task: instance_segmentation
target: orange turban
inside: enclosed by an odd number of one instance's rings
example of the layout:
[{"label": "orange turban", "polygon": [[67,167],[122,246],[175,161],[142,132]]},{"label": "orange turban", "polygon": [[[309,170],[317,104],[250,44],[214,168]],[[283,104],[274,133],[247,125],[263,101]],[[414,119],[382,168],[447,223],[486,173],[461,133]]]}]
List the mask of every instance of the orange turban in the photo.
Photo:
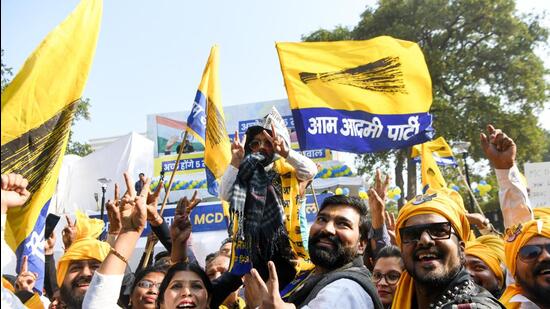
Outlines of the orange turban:
[{"label": "orange turban", "polygon": [[94,259],[103,262],[110,250],[110,245],[105,242],[97,240],[102,231],[104,226],[104,221],[97,219],[91,219],[86,215],[78,211],[76,212],[76,229],[77,229],[75,241],[66,251],[58,263],[57,274],[57,283],[59,287],[61,287],[71,262],[77,260],[85,260]]},{"label": "orange turban", "polygon": [[[539,236],[550,238],[550,208],[538,208],[533,211],[534,215],[534,219],[507,229],[505,239],[505,243],[504,247],[505,251],[505,264],[514,278],[516,274],[517,256],[519,251],[532,237]],[[499,301],[504,304],[508,308],[519,308],[520,303],[510,303],[510,299],[517,294],[523,294],[521,287],[515,283],[508,286]]]},{"label": "orange turban", "polygon": [[466,243],[465,254],[472,255],[482,260],[492,271],[499,280],[504,284],[504,273],[501,264],[503,264],[505,259],[504,248],[504,240],[495,235],[485,235]]},{"label": "orange turban", "polygon": [[[442,216],[449,221],[459,237],[465,241],[469,239],[470,233],[470,227],[462,201],[462,200],[445,188],[435,190],[433,189],[428,189],[426,194],[420,195],[409,201],[400,211],[396,223],[396,244],[401,247],[401,240],[399,230],[409,218],[419,215],[426,214],[437,214]],[[392,308],[411,308],[412,298],[415,292],[414,281],[408,273],[404,271],[401,276],[395,294]]]}]

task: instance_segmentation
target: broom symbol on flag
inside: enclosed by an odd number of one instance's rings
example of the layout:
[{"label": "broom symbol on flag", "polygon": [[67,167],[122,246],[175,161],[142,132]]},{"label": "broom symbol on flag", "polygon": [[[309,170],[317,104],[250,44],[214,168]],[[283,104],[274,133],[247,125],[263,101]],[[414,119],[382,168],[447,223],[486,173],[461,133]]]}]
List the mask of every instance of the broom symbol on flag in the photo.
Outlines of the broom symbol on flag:
[{"label": "broom symbol on flag", "polygon": [[332,72],[317,73],[303,72],[299,73],[300,78],[303,83],[307,84],[316,80],[326,83],[336,83],[361,88],[367,90],[381,92],[407,94],[403,80],[403,74],[401,70],[401,64],[398,57],[386,57],[379,60],[355,67]]}]

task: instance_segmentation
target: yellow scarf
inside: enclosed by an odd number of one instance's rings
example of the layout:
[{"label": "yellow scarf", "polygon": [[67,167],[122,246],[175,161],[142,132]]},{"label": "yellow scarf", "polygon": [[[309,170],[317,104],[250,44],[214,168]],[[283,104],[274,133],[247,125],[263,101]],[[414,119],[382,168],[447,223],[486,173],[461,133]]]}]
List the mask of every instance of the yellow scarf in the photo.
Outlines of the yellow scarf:
[{"label": "yellow scarf", "polygon": [[58,263],[57,272],[57,283],[59,287],[61,287],[71,262],[77,260],[85,260],[94,259],[102,262],[108,254],[110,250],[110,245],[107,243],[96,239],[101,233],[104,225],[103,221],[96,219],[91,219],[86,215],[78,211],[76,212],[76,227],[77,229],[75,242],[68,248]]},{"label": "yellow scarf", "polygon": [[[538,208],[534,210],[534,219],[524,223],[508,228],[506,232],[504,248],[505,252],[505,264],[514,278],[516,276],[517,256],[519,249],[523,247],[530,239],[536,236],[542,236],[550,239],[550,209],[546,208]],[[508,286],[499,300],[507,308],[519,308],[522,303],[516,302],[510,302],[512,297],[519,294],[523,294],[523,289],[517,284],[515,283]]]},{"label": "yellow scarf", "polygon": [[[426,194],[417,196],[406,204],[400,211],[396,223],[396,242],[398,246],[402,247],[399,229],[404,226],[405,222],[410,218],[417,215],[426,214],[437,214],[443,216],[449,221],[459,237],[464,240],[468,240],[470,233],[470,228],[463,205],[459,205],[458,200],[444,189],[428,189]],[[414,279],[404,270],[398,283],[393,301],[392,308],[405,309],[411,308],[411,304],[415,294]]]},{"label": "yellow scarf", "polygon": [[285,227],[288,234],[291,247],[298,259],[296,267],[297,274],[302,271],[311,270],[314,266],[310,261],[309,254],[303,243],[300,221],[299,211],[301,206],[298,202],[299,196],[299,182],[296,176],[295,169],[282,158],[274,162],[274,169],[281,177],[285,219]]},{"label": "yellow scarf", "polygon": [[504,262],[505,257],[504,250],[504,240],[495,235],[485,235],[466,243],[465,253],[476,257],[482,260],[492,271],[501,283],[504,283],[504,273],[501,266]]}]

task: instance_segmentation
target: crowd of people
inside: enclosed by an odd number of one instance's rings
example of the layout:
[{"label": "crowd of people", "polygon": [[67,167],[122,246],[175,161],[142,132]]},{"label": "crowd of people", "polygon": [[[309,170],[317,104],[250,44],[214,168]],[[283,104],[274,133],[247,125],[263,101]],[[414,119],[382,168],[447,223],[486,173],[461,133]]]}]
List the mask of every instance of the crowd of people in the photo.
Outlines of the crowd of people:
[{"label": "crowd of people", "polygon": [[[155,192],[150,191],[150,179],[143,177],[137,184],[125,173],[125,193],[116,185],[113,199],[107,202],[109,226],[106,240],[98,239],[104,227],[103,221],[78,213],[75,223],[68,218],[62,239],[65,251],[56,266],[53,256],[54,235],[45,242],[45,291],[35,291],[34,284],[38,275],[27,271],[25,259],[17,277],[3,276],[2,307],[19,308],[166,308],[512,308],[550,308],[550,208],[532,209],[515,161],[516,145],[505,133],[490,126],[481,136],[481,145],[496,174],[499,187],[499,200],[506,228],[502,234],[488,227],[491,223],[481,215],[467,213],[460,195],[455,191],[444,188],[429,188],[405,204],[394,219],[384,208],[389,179],[376,170],[375,185],[369,189],[367,202],[355,196],[334,195],[324,199],[308,231],[305,219],[305,190],[317,172],[316,163],[290,148],[289,139],[271,122],[249,128],[241,141],[237,135],[231,146],[232,160],[221,182],[220,198],[230,204],[228,235],[217,251],[207,256],[204,269],[198,264],[190,243],[192,235],[189,212],[201,202],[196,196],[181,199],[177,204],[173,222],[169,227],[157,210],[161,183]],[[8,174],[1,177],[2,233],[3,243],[7,208],[23,206],[33,192],[27,192],[28,181],[18,174]],[[128,262],[147,223],[152,227],[152,241],[160,241],[166,250],[149,259],[144,256],[137,269],[130,269]]]}]

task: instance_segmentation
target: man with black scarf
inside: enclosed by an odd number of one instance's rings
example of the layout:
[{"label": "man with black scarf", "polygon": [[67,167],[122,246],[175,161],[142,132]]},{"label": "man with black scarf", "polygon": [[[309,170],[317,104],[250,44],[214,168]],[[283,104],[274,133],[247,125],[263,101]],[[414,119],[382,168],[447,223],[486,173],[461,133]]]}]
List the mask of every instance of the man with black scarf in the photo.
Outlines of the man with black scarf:
[{"label": "man with black scarf", "polygon": [[237,131],[232,146],[232,160],[222,179],[220,189],[220,198],[230,203],[231,223],[229,231],[234,240],[233,260],[238,262],[231,265],[242,264],[233,268],[232,273],[242,275],[248,272],[252,263],[264,278],[268,277],[267,261],[274,259],[280,269],[280,274],[282,282],[289,282],[293,279],[297,269],[311,266],[307,252],[302,243],[298,212],[298,197],[304,194],[305,186],[316,176],[317,168],[314,162],[290,148],[290,138],[282,118],[274,107],[269,115],[265,117],[262,124],[248,128],[241,143]]}]

